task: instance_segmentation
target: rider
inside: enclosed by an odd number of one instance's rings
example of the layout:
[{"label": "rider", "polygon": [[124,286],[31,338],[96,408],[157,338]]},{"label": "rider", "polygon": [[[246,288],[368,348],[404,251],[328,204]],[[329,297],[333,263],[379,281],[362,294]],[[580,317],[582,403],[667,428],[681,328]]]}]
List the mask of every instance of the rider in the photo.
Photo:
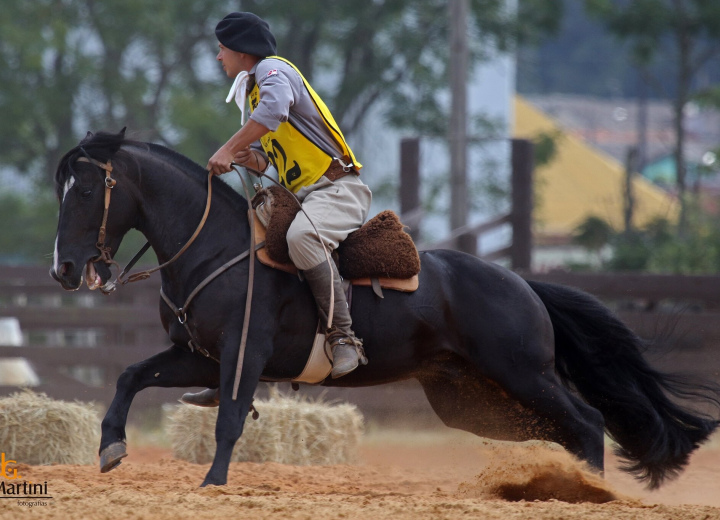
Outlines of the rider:
[{"label": "rider", "polygon": [[[333,325],[326,333],[334,358],[331,376],[335,378],[345,375],[358,366],[362,343],[355,335],[340,277],[333,262],[328,263],[325,250],[332,251],[352,232],[358,229],[366,221],[371,201],[371,191],[359,178],[360,166],[325,104],[293,64],[276,55],[276,41],[265,20],[249,12],[233,12],[219,22],[214,30],[220,46],[217,57],[228,77],[240,80],[242,71],[249,73],[245,93],[249,96],[251,114],[247,122],[208,160],[207,169],[217,175],[231,171],[233,162],[263,172],[271,162],[278,172],[280,183],[292,191],[302,203],[303,212],[298,212],[288,231],[287,238],[290,258],[308,282],[322,317],[327,318],[331,299],[330,289],[332,277],[334,290]],[[324,244],[319,243],[313,224]]]}]

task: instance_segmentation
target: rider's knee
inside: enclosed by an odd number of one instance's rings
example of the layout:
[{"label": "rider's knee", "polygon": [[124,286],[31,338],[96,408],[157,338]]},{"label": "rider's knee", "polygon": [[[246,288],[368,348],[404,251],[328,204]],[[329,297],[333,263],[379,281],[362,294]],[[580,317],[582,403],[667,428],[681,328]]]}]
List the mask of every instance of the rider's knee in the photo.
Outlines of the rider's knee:
[{"label": "rider's knee", "polygon": [[319,245],[319,240],[314,230],[311,226],[307,225],[300,219],[296,219],[291,225],[287,234],[287,240],[289,256],[295,265],[302,270],[307,270],[323,262],[325,258],[323,247]]}]

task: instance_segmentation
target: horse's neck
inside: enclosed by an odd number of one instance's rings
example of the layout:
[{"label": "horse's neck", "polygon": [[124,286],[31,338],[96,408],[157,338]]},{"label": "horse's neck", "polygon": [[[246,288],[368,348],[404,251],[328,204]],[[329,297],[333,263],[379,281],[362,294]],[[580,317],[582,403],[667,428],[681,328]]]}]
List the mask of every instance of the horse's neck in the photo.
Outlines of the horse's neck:
[{"label": "horse's neck", "polygon": [[[198,183],[195,176],[166,164],[143,168],[141,192],[143,213],[139,228],[150,243],[161,263],[167,262],[186,244],[200,223],[205,210],[207,199],[207,192],[203,185]],[[208,259],[218,255],[224,250],[240,249],[249,245],[249,230],[243,207],[229,207],[228,200],[215,186],[210,213],[201,231],[191,246],[175,263],[171,271],[190,269]]]}]

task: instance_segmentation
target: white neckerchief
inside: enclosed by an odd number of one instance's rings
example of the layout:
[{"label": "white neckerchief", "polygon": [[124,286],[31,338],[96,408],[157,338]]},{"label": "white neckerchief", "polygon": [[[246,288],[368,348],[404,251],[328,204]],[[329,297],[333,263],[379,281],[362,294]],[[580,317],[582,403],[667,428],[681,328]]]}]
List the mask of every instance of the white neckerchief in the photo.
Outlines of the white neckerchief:
[{"label": "white neckerchief", "polygon": [[246,88],[249,75],[247,71],[241,71],[236,77],[226,99],[226,103],[228,103],[234,98],[241,112],[241,126],[245,124],[246,98]]}]

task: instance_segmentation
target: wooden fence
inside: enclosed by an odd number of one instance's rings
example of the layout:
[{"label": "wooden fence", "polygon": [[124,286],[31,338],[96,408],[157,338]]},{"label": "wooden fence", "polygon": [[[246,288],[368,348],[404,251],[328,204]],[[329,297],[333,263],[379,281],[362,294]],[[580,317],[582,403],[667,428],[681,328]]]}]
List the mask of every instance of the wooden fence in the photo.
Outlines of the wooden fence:
[{"label": "wooden fence", "polygon": [[[65,292],[48,274],[48,269],[32,267],[3,267],[0,271],[0,316],[18,318],[24,339],[24,347],[0,346],[0,357],[23,357],[28,359],[41,380],[41,385],[34,389],[56,398],[67,399],[94,400],[108,405],[112,397],[116,379],[127,365],[145,358],[168,347],[170,343],[160,325],[158,305],[159,278],[144,283],[129,285],[108,296],[82,288],[76,292]],[[168,401],[168,390],[152,389],[139,398],[145,405]],[[0,386],[0,394],[6,394],[18,388]]]},{"label": "wooden fence", "polygon": [[[451,231],[449,235],[440,241],[419,244],[419,249],[455,249],[478,256],[488,261],[509,260],[508,265],[513,269],[529,269],[533,244],[532,233],[534,146],[531,141],[522,139],[511,139],[510,207],[509,211],[481,223],[464,225]],[[401,217],[402,222],[410,228],[410,233],[417,244],[423,214],[420,195],[420,140],[416,138],[408,138],[401,141],[400,191],[399,189]],[[493,251],[479,251],[478,244],[482,236],[509,224],[511,231],[511,239],[509,245]]]},{"label": "wooden fence", "polygon": [[[108,296],[82,288],[75,292],[65,292],[48,274],[48,269],[35,267],[14,267],[0,266],[0,317],[14,317],[19,320],[25,346],[19,347],[0,344],[0,359],[22,357],[29,360],[42,383],[33,389],[58,399],[92,401],[108,406],[114,394],[116,380],[126,367],[165,349],[170,345],[159,319],[159,276],[155,275],[148,280],[124,286]],[[416,381],[357,389],[328,389],[303,385],[300,391],[309,396],[355,403],[366,416],[381,421],[396,421],[406,417],[414,423],[439,424]],[[175,403],[186,389],[148,388],[138,394],[133,403],[133,410],[156,407],[164,403]],[[17,391],[17,387],[0,385],[0,396]],[[269,385],[261,385],[257,394],[261,397],[267,395]],[[290,384],[279,384],[281,391],[290,392]]]},{"label": "wooden fence", "polygon": [[[24,347],[0,345],[0,358],[23,357],[29,360],[41,380],[41,385],[35,389],[56,398],[99,402],[108,405],[114,393],[115,381],[125,367],[163,350],[170,345],[159,322],[159,277],[125,286],[109,297],[83,288],[76,292],[65,292],[48,276],[47,269],[30,267],[1,267],[0,272],[0,317],[10,316],[18,319],[25,338]],[[577,274],[557,272],[548,274],[526,273],[525,278],[578,287],[602,299],[627,323],[644,338],[671,332],[680,347],[667,353],[668,340],[651,346],[650,353],[657,363],[664,368],[694,372],[718,380],[720,372],[720,276],[674,276],[607,274]],[[365,414],[380,419],[397,419],[400,412],[416,421],[437,422],[416,382],[407,382],[364,389],[331,389],[303,386],[302,391],[310,396],[326,392],[326,399],[341,399],[356,403]],[[150,388],[138,394],[134,407],[139,408],[175,401],[184,390]],[[0,395],[6,395],[18,388],[0,385]]]}]

